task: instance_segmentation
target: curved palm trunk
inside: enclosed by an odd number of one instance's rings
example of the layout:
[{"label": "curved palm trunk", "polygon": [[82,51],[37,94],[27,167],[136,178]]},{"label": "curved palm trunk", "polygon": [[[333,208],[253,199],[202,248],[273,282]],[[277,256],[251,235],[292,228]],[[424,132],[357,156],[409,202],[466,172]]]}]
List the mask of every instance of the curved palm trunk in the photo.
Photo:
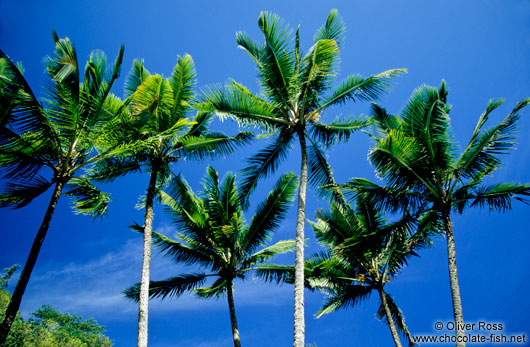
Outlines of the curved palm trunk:
[{"label": "curved palm trunk", "polygon": [[380,296],[381,301],[385,310],[387,321],[388,321],[392,336],[394,340],[396,347],[402,347],[396,327],[387,301],[386,296],[382,289],[378,289],[378,292]]},{"label": "curved palm trunk", "polygon": [[3,346],[6,340],[12,325],[20,306],[21,301],[30,278],[33,269],[35,265],[42,245],[50,225],[51,220],[65,182],[59,181],[56,184],[50,201],[42,222],[35,237],[29,254],[8,306],[3,320],[0,326],[0,346]]},{"label": "curved palm trunk", "polygon": [[147,347],[148,339],[148,308],[149,292],[150,270],[151,255],[152,233],[152,225],[154,216],[153,211],[154,197],[156,189],[156,184],[159,168],[157,165],[153,165],[146,198],[144,225],[144,232],[143,257],[141,279],[139,299],[138,328],[138,347]]},{"label": "curved palm trunk", "polygon": [[241,347],[240,339],[237,320],[235,309],[235,307],[233,297],[233,293],[232,282],[227,283],[227,295],[230,314],[231,325],[234,343],[234,347]]},{"label": "curved palm trunk", "polygon": [[465,347],[465,343],[463,339],[465,335],[465,330],[463,329],[464,323],[460,292],[458,278],[456,260],[456,253],[455,242],[452,225],[449,211],[443,213],[446,229],[448,260],[449,276],[452,299],[454,319],[457,342],[456,347]]},{"label": "curved palm trunk", "polygon": [[306,196],[308,167],[307,164],[307,147],[303,131],[298,133],[301,149],[301,162],[300,183],[298,197],[297,222],[296,227],[295,274],[294,297],[294,347],[304,347],[305,343],[305,328],[304,305],[304,237]]}]

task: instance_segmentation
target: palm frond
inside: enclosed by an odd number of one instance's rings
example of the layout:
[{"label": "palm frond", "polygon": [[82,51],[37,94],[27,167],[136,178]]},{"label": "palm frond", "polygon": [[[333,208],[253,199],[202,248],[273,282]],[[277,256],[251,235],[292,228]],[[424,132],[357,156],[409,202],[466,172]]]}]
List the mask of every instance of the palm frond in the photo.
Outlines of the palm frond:
[{"label": "palm frond", "polygon": [[212,257],[208,253],[208,248],[188,238],[181,234],[179,237],[184,240],[189,241],[187,245],[181,242],[169,238],[157,232],[153,232],[153,245],[160,249],[165,255],[177,263],[182,263],[186,265],[199,264],[206,266],[211,265],[213,261]]},{"label": "palm frond", "polygon": [[331,81],[335,75],[336,66],[338,60],[339,48],[336,42],[330,39],[323,39],[316,42],[302,59],[302,62],[299,75],[297,77],[298,81],[297,85],[301,85],[301,90],[298,98],[301,105],[302,112],[306,112],[311,116],[314,114],[310,112],[318,108],[321,96],[330,86]]},{"label": "palm frond", "polygon": [[393,78],[406,72],[406,69],[392,69],[366,78],[356,75],[349,76],[337,87],[330,97],[329,97],[322,102],[319,108],[319,113],[322,113],[323,110],[333,105],[341,104],[349,100],[355,101],[360,100],[367,101],[372,100],[376,100],[382,96],[384,92],[388,91],[390,89]]},{"label": "palm frond", "polygon": [[203,287],[195,289],[195,293],[198,297],[203,298],[209,298],[216,297],[218,298],[226,293],[226,286],[228,285],[232,285],[225,279],[220,277],[209,287]]},{"label": "palm frond", "polygon": [[295,62],[294,52],[288,46],[291,42],[291,37],[292,31],[288,26],[284,24],[283,20],[273,13],[265,12],[261,12],[258,21],[258,25],[264,36],[265,42],[260,55],[260,64],[258,64],[258,69],[261,77],[260,82],[266,95],[271,99],[278,103],[285,105],[289,102],[289,81],[293,73]]},{"label": "palm frond", "polygon": [[154,134],[165,131],[171,128],[174,124],[170,115],[173,103],[173,93],[170,83],[159,75],[151,75],[138,87],[130,106],[131,112],[142,120],[145,125],[144,128]]},{"label": "palm frond", "polygon": [[294,251],[295,247],[295,240],[283,240],[285,241],[280,241],[270,246],[266,247],[251,255],[247,258],[245,260],[241,265],[242,268],[248,268],[257,264],[261,263],[274,257],[279,254],[281,254]]},{"label": "palm frond", "polygon": [[97,182],[107,183],[112,181],[117,178],[132,172],[141,172],[141,166],[139,160],[134,156],[130,155],[117,155],[105,158],[102,158],[96,162],[96,164],[88,170],[87,177]]},{"label": "palm frond", "polygon": [[199,238],[205,231],[207,222],[203,203],[201,199],[197,197],[187,182],[182,176],[178,175],[171,180],[164,192],[161,193],[161,202],[169,208],[164,209],[172,216],[177,229]]},{"label": "palm frond", "polygon": [[150,74],[148,70],[145,68],[143,60],[140,61],[136,59],[133,62],[131,69],[126,79],[125,84],[125,91],[124,96],[127,98],[134,94],[140,85],[143,84]]},{"label": "palm frond", "polygon": [[189,129],[184,135],[184,137],[191,136],[196,137],[204,136],[207,132],[210,124],[213,119],[214,115],[210,113],[198,111],[194,119],[193,120],[192,125]]},{"label": "palm frond", "polygon": [[27,205],[35,198],[43,193],[53,184],[40,175],[34,175],[31,179],[27,179],[20,177],[14,182],[7,182],[0,193],[0,207],[7,207],[20,208]]},{"label": "palm frond", "polygon": [[418,143],[414,137],[410,137],[399,130],[391,130],[385,139],[378,143],[369,151],[369,160],[376,169],[378,175],[386,180],[389,185],[398,189],[408,189],[426,187],[434,196],[439,198],[441,193],[438,186],[433,181],[434,178],[430,167],[426,165],[428,152]]},{"label": "palm frond", "polygon": [[276,137],[275,142],[257,153],[247,160],[249,165],[242,170],[243,178],[239,187],[239,194],[244,208],[248,207],[248,202],[249,196],[254,190],[259,179],[266,177],[274,172],[280,164],[285,159],[290,148],[290,144],[293,138],[293,133],[289,130],[282,130]]},{"label": "palm frond", "polygon": [[[308,165],[309,173],[308,180],[313,187],[318,188],[317,193],[321,198],[332,201],[339,204],[345,201],[344,197],[341,191],[330,187],[336,187],[336,183],[333,175],[333,171],[327,160],[326,154],[321,150],[317,144],[311,141],[312,145],[309,147],[308,156]],[[309,138],[307,133],[305,137]],[[327,189],[323,188],[327,186]]]},{"label": "palm frond", "polygon": [[198,137],[187,136],[180,140],[180,148],[175,149],[175,154],[185,159],[198,160],[202,160],[206,158],[220,158],[228,156],[233,153],[236,148],[244,146],[252,142],[254,138],[253,134],[250,132],[240,132],[234,136],[228,136],[224,134],[211,132]]},{"label": "palm frond", "polygon": [[266,240],[270,237],[271,233],[277,229],[282,221],[285,217],[294,199],[295,193],[298,186],[298,179],[295,174],[291,172],[283,175],[279,178],[274,187],[269,193],[265,201],[258,205],[247,232],[243,236],[242,243],[242,247],[247,253],[251,253]]},{"label": "palm frond", "polygon": [[110,194],[101,191],[90,182],[89,178],[85,177],[79,177],[77,178],[72,178],[66,186],[65,195],[71,197],[74,205],[73,207],[76,214],[83,214],[95,217],[105,214],[107,212],[108,204],[111,201]]},{"label": "palm frond", "polygon": [[240,126],[254,126],[266,131],[270,131],[289,124],[288,122],[276,116],[276,106],[270,104],[255,96],[238,84],[231,83],[224,87],[218,85],[210,86],[202,90],[202,95],[198,97],[198,102],[193,104],[193,108],[203,112],[209,112],[217,114],[222,119],[226,117],[234,118],[238,122]]},{"label": "palm frond", "polygon": [[42,107],[21,72],[2,50],[0,50],[0,66],[1,70],[0,77],[0,136],[4,143],[12,140],[16,141],[19,134],[31,133],[37,143],[27,147],[39,148],[44,152],[51,152],[58,144],[58,140],[51,124]]},{"label": "palm frond", "polygon": [[322,315],[330,313],[335,311],[339,309],[346,309],[357,304],[358,303],[369,298],[373,289],[367,286],[357,285],[352,285],[347,287],[330,290],[328,295],[323,306],[315,315],[316,318],[320,318]]},{"label": "palm frond", "polygon": [[255,272],[256,276],[267,282],[275,282],[278,284],[283,283],[294,284],[294,266],[283,265],[267,264],[259,264],[256,268]]},{"label": "palm frond", "polygon": [[406,136],[412,137],[425,155],[423,162],[434,172],[429,176],[436,176],[437,180],[440,181],[444,172],[450,169],[453,161],[453,157],[454,145],[452,139],[449,114],[450,106],[446,103],[447,95],[447,87],[443,79],[440,87],[436,88],[424,85],[417,88],[413,93],[402,112],[402,129]]},{"label": "palm frond", "polygon": [[339,14],[337,9],[332,9],[328,15],[326,22],[314,35],[314,41],[325,40],[327,39],[335,41],[340,48],[343,42],[343,36],[346,30],[345,24]]},{"label": "palm frond", "polygon": [[479,187],[474,190],[473,194],[470,198],[471,202],[471,207],[483,207],[486,205],[492,210],[498,210],[502,212],[511,209],[512,198],[518,200],[526,204],[530,204],[530,200],[526,197],[530,196],[530,184],[500,183],[501,184],[485,185]]},{"label": "palm frond", "polygon": [[171,112],[175,117],[182,117],[184,114],[184,110],[189,106],[189,102],[193,96],[193,90],[196,84],[196,73],[193,60],[190,55],[187,54],[182,57],[178,57],[177,63],[169,80],[173,93],[173,108]]},{"label": "palm frond", "polygon": [[244,32],[240,31],[236,33],[236,38],[238,45],[238,47],[246,51],[249,55],[259,67],[261,64],[261,59],[262,51],[263,47],[255,42]]},{"label": "palm frond", "polygon": [[340,142],[347,142],[352,134],[356,131],[370,125],[370,121],[363,118],[352,119],[342,118],[338,118],[329,124],[325,124],[318,122],[311,124],[310,131],[311,134],[315,140],[326,148],[328,148]]},{"label": "palm frond", "polygon": [[379,138],[384,138],[388,133],[391,129],[397,130],[402,122],[400,118],[396,116],[390,114],[383,108],[376,103],[372,103],[371,110],[370,118],[371,122],[374,126],[376,134]]},{"label": "palm frond", "polygon": [[339,186],[346,196],[352,201],[361,195],[365,195],[375,202],[375,208],[382,209],[394,213],[400,210],[412,209],[413,210],[417,209],[422,203],[424,201],[424,197],[420,193],[399,189],[395,189],[389,186],[381,186],[366,179],[362,178],[352,178],[345,183]]},{"label": "palm frond", "polygon": [[503,100],[492,100],[488,105],[486,110],[481,116],[470,141],[467,147],[458,160],[455,167],[456,174],[461,177],[472,178],[489,174],[495,170],[501,165],[501,161],[498,156],[506,153],[513,148],[516,143],[514,141],[517,121],[520,117],[518,111],[530,103],[530,98],[518,103],[514,109],[501,123],[482,132],[480,130],[489,117],[489,113],[501,104]]},{"label": "palm frond", "polygon": [[[190,291],[198,287],[203,284],[207,276],[205,273],[199,273],[195,274],[187,274],[170,278],[165,280],[157,281],[150,281],[149,286],[149,298],[159,298],[163,299],[168,296],[178,297],[187,291]],[[128,288],[123,291],[125,297],[136,302],[139,302],[140,287],[140,283]]]}]

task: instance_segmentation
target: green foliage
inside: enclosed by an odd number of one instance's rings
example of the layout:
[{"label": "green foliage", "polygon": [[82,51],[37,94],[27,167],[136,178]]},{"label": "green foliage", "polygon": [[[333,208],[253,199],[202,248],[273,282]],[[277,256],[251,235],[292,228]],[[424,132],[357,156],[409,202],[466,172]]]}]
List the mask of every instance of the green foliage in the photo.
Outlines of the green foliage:
[{"label": "green foliage", "polygon": [[525,202],[530,194],[530,185],[505,182],[500,184],[486,185],[482,183],[485,177],[490,175],[500,167],[502,163],[500,156],[507,153],[514,148],[514,142],[516,126],[521,110],[530,103],[530,99],[524,99],[497,125],[483,129],[491,113],[502,104],[503,100],[491,100],[480,117],[467,146],[461,154],[455,153],[456,146],[452,138],[449,113],[451,108],[447,102],[448,93],[446,84],[443,80],[440,87],[422,86],[415,90],[402,111],[399,117],[388,114],[384,109],[376,105],[372,109],[375,128],[375,146],[370,150],[369,158],[379,176],[385,178],[388,187],[383,188],[369,182],[353,179],[344,186],[354,196],[356,191],[376,193],[385,206],[391,210],[424,207],[448,214],[451,210],[461,214],[466,207],[488,206],[492,209],[503,211],[510,208],[513,199]]},{"label": "green foliage", "polygon": [[79,316],[59,312],[54,308],[48,305],[44,305],[32,314],[32,318],[25,322],[20,315],[16,317],[5,345],[7,347],[61,347],[65,346],[72,347],[110,347],[113,345],[111,340],[105,334],[105,328],[97,324],[96,320],[90,319],[84,320]]},{"label": "green foliage", "polygon": [[[94,161],[115,154],[115,148],[109,148],[105,151],[93,151],[104,147],[101,142],[106,142],[113,138],[117,115],[115,97],[110,94],[111,87],[119,75],[124,49],[120,48],[118,55],[112,67],[107,68],[107,59],[102,51],[93,51],[83,70],[78,62],[75,48],[68,38],[60,38],[54,33],[55,48],[53,56],[45,58],[46,71],[50,80],[45,89],[46,98],[41,102],[36,97],[19,70],[4,53],[0,51],[0,113],[2,117],[0,124],[0,160],[1,176],[7,179],[0,195],[0,206],[24,207],[54,184],[59,182],[66,183],[72,179],[76,171],[89,165]],[[77,212],[96,216],[105,212],[108,199],[95,187],[84,184],[71,192]],[[44,177],[39,174],[44,168],[48,168],[51,177]]]},{"label": "green foliage", "polygon": [[[203,298],[216,297],[226,294],[227,286],[232,286],[232,281],[236,278],[244,279],[248,272],[256,269],[264,262],[278,254],[293,251],[294,241],[281,241],[269,246],[265,245],[285,217],[297,187],[297,178],[291,172],[282,176],[263,202],[259,204],[249,226],[246,222],[243,214],[244,210],[239,197],[234,175],[228,172],[222,181],[213,168],[209,167],[203,183],[205,189],[198,197],[183,177],[177,176],[171,181],[166,192],[161,193],[163,203],[167,206],[166,210],[172,218],[178,232],[174,239],[153,231],[153,244],[175,262],[187,265],[195,265],[208,270],[208,272],[185,274],[159,281],[150,281],[149,297],[179,296],[185,292],[190,291]],[[125,290],[125,295],[132,300],[138,300],[140,285],[138,284]],[[201,287],[209,277],[217,278],[210,286]],[[142,228],[135,225],[134,230],[143,232]]]},{"label": "green foliage", "polygon": [[244,31],[236,34],[239,47],[249,54],[256,64],[263,97],[252,93],[245,87],[235,81],[229,81],[225,87],[211,86],[205,89],[194,107],[205,112],[214,112],[223,117],[230,117],[238,121],[241,125],[254,126],[266,132],[274,132],[271,144],[250,158],[244,172],[241,194],[244,202],[248,204],[248,196],[256,187],[258,180],[273,173],[286,158],[295,138],[306,137],[310,143],[311,160],[309,167],[309,181],[316,187],[334,183],[331,169],[321,147],[327,148],[341,141],[347,141],[352,133],[368,125],[367,119],[339,118],[330,124],[321,123],[321,118],[325,110],[334,105],[343,103],[349,100],[375,100],[390,88],[393,79],[407,70],[395,69],[365,78],[357,75],[349,76],[333,91],[331,87],[338,70],[339,53],[345,30],[344,24],[337,10],[331,10],[325,23],[314,36],[314,43],[304,55],[300,48],[300,39],[298,29],[293,40],[293,31],[277,15],[267,12],[262,12],[259,17],[258,24],[264,39],[263,43],[254,42]]},{"label": "green foliage", "polygon": [[[67,313],[62,313],[58,311],[50,305],[43,305],[35,312],[31,314],[31,318],[26,321],[17,313],[4,347],[110,347],[114,344],[105,334],[105,328],[101,326],[93,319],[89,319],[83,320],[80,316]],[[4,270],[4,274],[0,278],[0,320],[4,319],[4,314],[11,297],[9,291],[4,289],[7,285],[9,279],[19,266],[15,265]]]}]

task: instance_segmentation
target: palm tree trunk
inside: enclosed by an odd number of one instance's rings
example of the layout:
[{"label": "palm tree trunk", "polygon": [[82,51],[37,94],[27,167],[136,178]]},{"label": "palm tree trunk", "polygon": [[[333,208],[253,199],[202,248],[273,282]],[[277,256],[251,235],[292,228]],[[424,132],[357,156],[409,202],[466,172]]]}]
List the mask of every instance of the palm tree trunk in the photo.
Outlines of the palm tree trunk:
[{"label": "palm tree trunk", "polygon": [[42,245],[50,225],[51,220],[65,182],[61,181],[58,181],[55,186],[52,196],[45,214],[38,231],[35,237],[29,254],[8,306],[4,318],[0,326],[0,346],[3,346],[6,340],[21,303],[22,297],[23,296],[39,254]]},{"label": "palm tree trunk", "polygon": [[454,235],[449,210],[443,213],[446,230],[448,260],[449,276],[452,299],[454,319],[457,342],[456,347],[465,347],[465,343],[463,339],[465,335],[463,313],[459,286],[456,261],[456,252]]},{"label": "palm tree trunk", "polygon": [[395,343],[396,347],[402,347],[396,327],[393,318],[386,298],[386,294],[382,289],[378,289],[378,292],[380,296],[381,300],[382,303],[385,310],[386,316],[391,332],[393,338]]},{"label": "palm tree trunk", "polygon": [[151,255],[152,233],[152,225],[154,216],[153,211],[154,198],[156,189],[156,184],[159,166],[153,163],[146,199],[144,223],[144,232],[143,257],[141,279],[139,299],[138,328],[138,347],[147,347],[148,339],[148,308],[149,292],[150,270]]},{"label": "palm tree trunk", "polygon": [[233,293],[232,282],[230,281],[227,285],[227,295],[230,315],[231,325],[234,343],[234,347],[241,347],[240,339],[237,320],[235,309],[235,307],[233,297]]},{"label": "palm tree trunk", "polygon": [[300,183],[298,197],[297,222],[296,227],[295,266],[294,304],[294,347],[304,347],[305,343],[305,328],[304,305],[304,242],[305,213],[307,182],[307,149],[304,132],[303,131],[298,133],[301,149],[301,162]]}]

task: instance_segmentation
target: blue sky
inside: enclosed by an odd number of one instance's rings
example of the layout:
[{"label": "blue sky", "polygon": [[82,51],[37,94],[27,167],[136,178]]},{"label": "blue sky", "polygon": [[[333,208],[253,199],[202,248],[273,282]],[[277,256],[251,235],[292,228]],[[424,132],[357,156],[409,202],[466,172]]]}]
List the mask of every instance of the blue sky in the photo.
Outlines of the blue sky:
[{"label": "blue sky", "polygon": [[[410,72],[397,80],[393,91],[378,102],[391,112],[398,113],[413,90],[423,83],[437,85],[445,78],[450,90],[449,99],[455,140],[461,144],[467,142],[478,117],[490,99],[504,97],[507,101],[492,117],[491,124],[500,121],[520,99],[530,96],[530,2],[522,0],[448,1],[291,1],[231,2],[197,1],[192,2],[100,1],[81,2],[63,1],[32,2],[25,0],[0,0],[0,47],[14,60],[22,62],[26,70],[25,76],[36,93],[41,94],[45,77],[42,58],[52,52],[51,29],[72,39],[82,63],[93,49],[101,49],[113,60],[121,43],[126,46],[122,75],[113,92],[122,97],[124,79],[134,58],[143,58],[149,71],[169,75],[179,54],[189,53],[194,58],[200,86],[224,82],[231,77],[258,92],[255,68],[250,58],[236,46],[235,33],[242,29],[254,38],[261,41],[256,20],[261,10],[276,12],[295,28],[299,23],[303,48],[309,48],[313,34],[324,21],[331,8],[337,8],[348,27],[338,81],[352,73],[371,75],[391,68],[406,67]],[[133,220],[142,221],[142,213],[133,207],[147,186],[147,175],[132,175],[105,187],[115,198],[107,217],[92,223],[90,218],[72,214],[68,198],[61,198],[20,310],[26,315],[44,304],[54,305],[60,310],[94,318],[106,327],[116,346],[134,346],[136,339],[137,306],[121,297],[121,290],[139,280],[142,238],[126,228]],[[459,274],[465,322],[503,322],[505,335],[525,332],[529,339],[530,301],[529,297],[530,235],[526,221],[530,207],[516,202],[512,211],[502,214],[472,209],[454,219]],[[452,316],[447,270],[445,240],[439,239],[434,247],[421,253],[389,286],[389,291],[403,311],[411,333],[434,334],[433,322],[450,320]],[[152,301],[150,305],[150,346],[232,346],[227,301],[203,300],[184,296],[176,300]],[[265,285],[253,278],[236,284],[235,299],[243,345],[251,346],[287,346],[292,344],[292,287]],[[306,293],[306,342],[324,346],[388,346],[393,344],[388,329],[374,317],[377,307],[375,297],[357,307],[314,319],[323,299],[320,293]],[[0,209],[1,220],[0,267],[23,264],[49,198],[50,191],[23,210]],[[357,134],[349,142],[329,151],[329,159],[339,183],[353,176],[376,179],[366,157],[371,142],[364,134]],[[504,157],[505,165],[489,181],[530,182],[530,111],[526,109],[520,122],[517,150]],[[244,159],[266,143],[258,142],[229,158],[206,163],[179,163],[176,167],[196,189],[208,163],[222,174],[244,168]],[[188,270],[170,263],[154,251],[152,279],[161,279]],[[369,103],[357,103],[330,110],[323,117],[329,122],[339,115],[359,115],[368,113]],[[293,209],[272,240],[293,238],[295,213]],[[155,230],[171,234],[173,229],[161,210],[156,210]],[[314,210],[326,206],[311,192],[308,196],[307,218],[314,219]],[[288,161],[278,172],[299,170],[298,151],[293,150]],[[261,183],[253,201],[261,201],[271,186],[272,179]],[[312,231],[307,224],[308,254],[318,250]],[[232,133],[238,129],[229,121],[212,125]],[[293,254],[278,260],[286,263],[293,262]]]}]

